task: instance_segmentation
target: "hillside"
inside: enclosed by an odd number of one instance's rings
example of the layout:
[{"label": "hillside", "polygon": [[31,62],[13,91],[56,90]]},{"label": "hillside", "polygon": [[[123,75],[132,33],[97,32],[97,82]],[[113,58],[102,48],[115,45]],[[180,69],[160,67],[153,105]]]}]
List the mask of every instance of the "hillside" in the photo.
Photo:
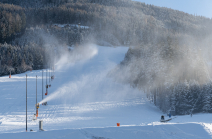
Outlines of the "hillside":
[{"label": "hillside", "polygon": [[44,67],[49,67],[63,55],[63,52],[71,48],[92,42],[100,45],[119,46],[131,46],[128,51],[124,60],[119,66],[109,73],[109,76],[114,77],[115,80],[123,83],[127,83],[134,87],[137,87],[147,93],[148,98],[152,101],[164,112],[174,109],[179,114],[187,114],[201,112],[212,112],[211,99],[212,90],[211,85],[210,61],[212,21],[211,19],[200,16],[191,15],[183,12],[163,7],[159,7],[129,0],[116,0],[112,1],[98,0],[62,0],[58,1],[52,0],[33,0],[29,2],[25,0],[1,0],[1,28],[0,42],[2,42],[0,50],[1,56],[1,68],[0,75],[15,74],[24,72],[31,69],[41,69]]},{"label": "hillside", "polygon": [[[91,26],[93,29],[92,36],[97,40],[104,40],[114,44],[114,43],[122,45],[137,45],[143,43],[149,43],[153,41],[157,42],[161,39],[166,39],[167,36],[174,35],[184,35],[184,34],[200,39],[204,38],[210,34],[211,30],[211,20],[207,18],[199,16],[190,15],[186,13],[166,8],[159,7],[138,2],[127,0],[115,0],[111,2],[99,0],[98,1],[90,0],[61,1],[57,6],[51,6],[51,3],[55,3],[57,1],[46,1],[36,0],[37,3],[43,3],[44,6],[38,8],[34,6],[33,1],[27,3],[32,6],[25,8],[24,7],[26,16],[27,26],[28,27],[39,25],[58,24],[76,24],[81,23],[81,25]],[[26,2],[22,1],[14,0],[2,0],[2,2],[7,3],[16,3],[23,6]]]}]

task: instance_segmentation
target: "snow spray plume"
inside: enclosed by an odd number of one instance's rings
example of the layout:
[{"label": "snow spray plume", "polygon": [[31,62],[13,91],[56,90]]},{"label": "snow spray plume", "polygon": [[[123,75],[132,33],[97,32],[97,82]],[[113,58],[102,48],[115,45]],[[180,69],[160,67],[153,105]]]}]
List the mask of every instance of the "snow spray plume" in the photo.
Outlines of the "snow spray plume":
[{"label": "snow spray plume", "polygon": [[150,91],[156,89],[163,87],[167,87],[172,86],[180,82],[182,83],[192,81],[197,81],[201,85],[205,84],[210,82],[210,72],[208,63],[209,61],[208,54],[205,53],[212,48],[204,42],[206,40],[199,42],[195,41],[192,37],[186,35],[180,36],[174,35],[176,36],[168,35],[170,36],[159,43],[154,43],[144,44],[140,46],[136,47],[131,47],[128,51],[126,55],[125,60],[121,62],[121,64],[114,69],[108,74],[110,77],[114,77],[115,80],[124,83],[130,83],[132,86],[140,88],[144,90],[146,89]]},{"label": "snow spray plume", "polygon": [[[129,91],[131,97],[134,95],[138,94],[138,90],[130,87],[129,85],[125,85],[118,83],[114,83],[111,78],[107,78],[107,74],[109,70],[109,68],[101,72],[84,75],[80,77],[74,81],[72,81],[64,85],[60,88],[51,94],[46,98],[40,102],[38,103],[40,104],[51,101],[56,99],[59,100],[61,99],[64,102],[78,102],[76,103],[95,101],[102,101],[115,100],[113,101],[121,100],[125,99],[128,94],[129,96]],[[107,65],[110,66],[112,65]]]},{"label": "snow spray plume", "polygon": [[[63,51],[63,54],[56,64],[56,69],[57,71],[63,69],[63,70],[67,69],[71,66],[75,65],[77,63],[85,62],[93,57],[97,54],[98,54],[98,50],[96,46],[93,44],[86,44],[88,45],[79,46],[73,49],[71,52],[67,51]],[[65,94],[69,94],[69,96],[70,98],[70,95],[74,95],[74,92],[77,92],[77,88],[75,84],[76,83],[71,83],[67,85],[66,85],[61,88],[60,88],[55,92],[41,102],[39,103],[42,103],[59,97],[60,96],[64,97]]]},{"label": "snow spray plume", "polygon": [[[131,89],[129,85],[124,85],[116,82],[116,83],[110,78],[107,77],[108,72],[117,65],[117,63],[111,62],[109,55],[113,57],[114,55],[116,60],[118,59],[122,59],[122,57],[117,57],[117,55],[120,55],[120,50],[119,48],[101,47],[99,47],[100,54],[95,58],[102,61],[99,63],[95,63],[95,70],[93,70],[93,65],[92,66],[85,65],[86,66],[81,68],[86,68],[86,72],[83,71],[83,75],[81,72],[78,72],[80,67],[80,63],[76,63],[76,66],[72,67],[71,66],[71,70],[77,78],[72,78],[74,77],[70,75],[71,82],[67,83],[57,90],[48,96],[47,98],[40,102],[40,103],[52,101],[53,100],[62,101],[62,103],[71,103],[75,102],[79,103],[82,102],[107,101],[120,101],[126,98],[129,98],[139,94],[137,89],[132,88]],[[124,56],[124,54],[126,50],[121,52]],[[94,64],[93,63],[91,60],[91,64]],[[105,64],[102,66],[103,62]],[[66,74],[66,72],[63,73]],[[114,50],[117,49],[119,50]]]},{"label": "snow spray plume", "polygon": [[97,53],[98,55],[98,50],[96,46],[93,44],[85,44],[83,45],[74,47],[70,52],[66,50],[64,50],[64,49],[59,52],[62,54],[58,61],[57,61],[56,65],[56,69],[57,71],[62,69],[66,69],[70,66],[72,66],[77,62],[85,62],[85,61],[90,59],[96,55]]},{"label": "snow spray plume", "polygon": [[69,46],[65,43],[63,43],[60,41],[53,35],[47,31],[40,29],[42,30],[37,30],[37,35],[40,39],[38,40],[42,40],[42,44],[44,47],[46,51],[45,55],[46,63],[53,65],[53,62],[56,66],[56,70],[66,69],[67,68],[77,62],[83,62],[91,58],[97,54],[98,52],[97,48],[93,43],[92,45],[91,41],[94,42],[94,39],[90,38],[91,39],[82,45],[73,46]]}]

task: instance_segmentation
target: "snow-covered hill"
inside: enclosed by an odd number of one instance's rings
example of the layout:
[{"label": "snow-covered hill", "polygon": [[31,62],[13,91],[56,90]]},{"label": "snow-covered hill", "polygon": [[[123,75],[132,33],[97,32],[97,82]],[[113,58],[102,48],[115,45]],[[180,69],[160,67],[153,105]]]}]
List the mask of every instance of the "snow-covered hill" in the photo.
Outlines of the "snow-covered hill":
[{"label": "snow-covered hill", "polygon": [[[107,73],[121,61],[123,60],[128,47],[115,47],[117,48],[108,47],[92,46],[87,52],[88,54],[78,52],[77,62],[73,57],[68,57],[71,62],[61,64],[57,63],[56,66],[55,78],[51,83],[48,96],[43,96],[48,102],[47,106],[41,105],[39,109],[39,116],[37,121],[32,121],[32,117],[35,112],[36,81],[34,76],[38,75],[38,102],[42,101],[42,71],[33,71],[17,75],[13,75],[11,79],[6,76],[0,78],[0,139],[9,138],[46,138],[74,138],[91,139],[118,138],[122,139],[158,138],[211,138],[211,114],[200,114],[191,116],[179,116],[168,123],[159,123],[160,117],[163,113],[151,103],[146,98],[145,94],[138,90],[133,88],[126,84],[120,84],[107,77]],[[28,76],[28,133],[25,132],[25,114],[26,94],[25,81],[26,73]],[[43,124],[44,132],[38,132],[38,121],[43,119]],[[116,127],[116,123],[120,123],[122,127]],[[44,85],[45,87],[46,78],[44,78]],[[67,57],[63,57],[63,60],[67,60]],[[31,128],[34,132],[29,132]],[[47,75],[45,70],[44,75]]]}]

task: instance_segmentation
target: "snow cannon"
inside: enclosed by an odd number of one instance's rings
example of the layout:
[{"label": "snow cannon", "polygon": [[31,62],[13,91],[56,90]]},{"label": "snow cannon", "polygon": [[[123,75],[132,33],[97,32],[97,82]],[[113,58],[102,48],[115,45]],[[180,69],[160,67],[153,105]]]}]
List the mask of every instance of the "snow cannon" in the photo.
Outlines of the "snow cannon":
[{"label": "snow cannon", "polygon": [[39,103],[38,103],[34,106],[36,106],[36,120],[38,116],[38,113]]},{"label": "snow cannon", "polygon": [[117,123],[117,127],[121,126],[120,125],[120,123]]}]

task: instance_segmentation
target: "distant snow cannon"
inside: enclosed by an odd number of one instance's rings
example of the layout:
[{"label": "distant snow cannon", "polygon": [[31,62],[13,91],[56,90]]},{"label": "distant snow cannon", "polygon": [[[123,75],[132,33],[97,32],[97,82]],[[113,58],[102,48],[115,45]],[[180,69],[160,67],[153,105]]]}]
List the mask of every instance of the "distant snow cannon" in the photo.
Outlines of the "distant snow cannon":
[{"label": "distant snow cannon", "polygon": [[9,78],[11,78],[11,70],[10,73]]}]

